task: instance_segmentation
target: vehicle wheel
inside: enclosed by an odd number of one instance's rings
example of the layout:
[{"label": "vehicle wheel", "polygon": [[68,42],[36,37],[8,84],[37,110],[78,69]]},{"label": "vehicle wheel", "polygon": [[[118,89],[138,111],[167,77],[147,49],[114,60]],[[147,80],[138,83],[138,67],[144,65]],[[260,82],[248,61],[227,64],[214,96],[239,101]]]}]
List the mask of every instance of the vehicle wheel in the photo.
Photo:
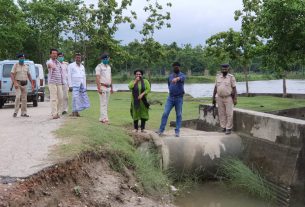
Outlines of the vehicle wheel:
[{"label": "vehicle wheel", "polygon": [[38,101],[37,100],[33,100],[33,107],[37,107],[38,105]]},{"label": "vehicle wheel", "polygon": [[37,107],[38,105],[38,95],[34,95],[36,96],[33,96],[33,107]]},{"label": "vehicle wheel", "polygon": [[44,95],[40,96],[40,101],[43,102],[44,102]]}]

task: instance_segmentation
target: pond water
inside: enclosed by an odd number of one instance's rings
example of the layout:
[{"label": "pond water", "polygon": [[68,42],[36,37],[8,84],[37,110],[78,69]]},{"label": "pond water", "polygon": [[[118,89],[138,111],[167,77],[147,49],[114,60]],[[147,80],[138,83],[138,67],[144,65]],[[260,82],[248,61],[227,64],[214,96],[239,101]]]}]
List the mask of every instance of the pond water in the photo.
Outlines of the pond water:
[{"label": "pond water", "polygon": [[[282,93],[282,80],[271,80],[267,81],[249,81],[249,91],[252,93]],[[196,98],[203,97],[211,97],[213,93],[214,85],[213,83],[197,83],[195,84],[185,84],[185,92]],[[305,94],[305,80],[287,80],[287,93],[300,93]],[[152,91],[157,92],[168,92],[168,86],[164,82],[159,84],[152,84]],[[237,82],[237,90],[239,94],[246,92],[246,87],[245,82]],[[128,84],[114,84],[114,91],[121,90],[128,90]],[[92,84],[88,84],[88,90],[96,90],[96,85]]]},{"label": "pond water", "polygon": [[252,197],[246,193],[240,192],[230,188],[222,183],[214,182],[209,182],[204,184],[203,184],[192,189],[191,191],[183,193],[183,195],[176,198],[175,204],[180,207],[276,207],[276,205],[273,205],[265,201],[260,200],[254,197]]}]

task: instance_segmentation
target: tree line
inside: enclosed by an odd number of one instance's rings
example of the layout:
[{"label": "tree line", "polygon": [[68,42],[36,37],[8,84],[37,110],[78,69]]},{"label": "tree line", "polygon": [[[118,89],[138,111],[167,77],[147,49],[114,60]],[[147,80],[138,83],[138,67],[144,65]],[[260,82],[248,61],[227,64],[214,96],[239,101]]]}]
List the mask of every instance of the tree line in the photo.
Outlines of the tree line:
[{"label": "tree line", "polygon": [[0,0],[0,11],[2,15],[0,22],[0,59],[14,59],[17,52],[24,52],[28,58],[38,63],[44,63],[48,57],[49,48],[56,48],[65,53],[66,60],[72,60],[74,52],[81,52],[88,72],[92,72],[99,61],[99,56],[104,50],[111,53],[114,73],[123,72],[129,72],[137,68],[145,69],[149,74],[164,74],[164,71],[168,70],[172,62],[179,61],[186,71],[191,71],[195,74],[203,75],[205,70],[214,75],[219,68],[219,64],[227,61],[237,71],[243,71],[246,81],[250,71],[261,72],[271,72],[276,73],[278,77],[283,78],[283,93],[286,94],[286,76],[289,71],[302,69],[304,65],[305,43],[305,0],[243,0],[243,9],[235,11],[235,21],[241,21],[241,31],[231,29],[213,35],[200,45],[193,46],[189,44],[179,45],[174,42],[170,44],[161,44],[155,40],[155,31],[171,27],[170,21],[171,17],[168,8],[172,6],[171,2],[151,0],[146,0],[146,4],[143,8],[147,16],[145,21],[137,30],[141,36],[141,40],[135,40],[124,46],[115,36],[120,24],[129,24],[130,29],[135,29],[136,12],[131,10],[133,0],[98,0],[97,5],[86,5],[82,0]]}]

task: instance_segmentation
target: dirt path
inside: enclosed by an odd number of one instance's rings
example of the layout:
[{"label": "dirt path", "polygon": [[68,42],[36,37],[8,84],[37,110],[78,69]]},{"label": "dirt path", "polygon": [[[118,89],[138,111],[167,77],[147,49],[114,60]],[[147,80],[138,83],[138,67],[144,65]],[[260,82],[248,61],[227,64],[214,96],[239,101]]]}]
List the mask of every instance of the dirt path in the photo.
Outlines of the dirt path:
[{"label": "dirt path", "polygon": [[64,119],[52,120],[50,114],[50,102],[39,102],[38,107],[32,107],[31,103],[28,106],[28,110],[29,118],[20,117],[19,113],[16,119],[12,117],[14,110],[12,105],[5,105],[3,109],[0,109],[0,178],[5,176],[14,177],[26,177],[37,172],[47,166],[51,165],[52,161],[48,157],[49,153],[53,146],[57,144],[58,142],[52,132],[60,127]]}]

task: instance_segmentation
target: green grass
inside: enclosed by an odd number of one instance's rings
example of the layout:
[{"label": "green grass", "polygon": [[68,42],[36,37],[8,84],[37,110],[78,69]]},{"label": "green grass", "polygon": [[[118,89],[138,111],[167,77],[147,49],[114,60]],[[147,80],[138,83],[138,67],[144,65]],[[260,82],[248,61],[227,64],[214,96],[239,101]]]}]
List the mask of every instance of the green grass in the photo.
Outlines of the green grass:
[{"label": "green grass", "polygon": [[[165,173],[160,169],[158,159],[153,152],[143,155],[135,149],[132,138],[126,133],[126,129],[132,129],[132,119],[129,112],[131,98],[131,94],[126,92],[112,94],[110,99],[109,108],[109,118],[112,125],[103,125],[98,121],[99,115],[99,100],[97,92],[88,92],[91,105],[90,109],[81,112],[82,118],[68,118],[63,127],[56,132],[58,136],[63,139],[63,144],[61,145],[58,153],[65,157],[74,156],[84,151],[93,150],[104,150],[111,154],[113,167],[118,170],[122,170],[123,166],[135,168],[136,176],[143,186],[146,191],[150,194],[160,194],[167,190],[170,181]],[[150,119],[147,124],[147,129],[158,129],[164,105],[157,104],[151,106],[150,115]],[[186,101],[184,108],[185,119],[192,119],[198,117],[198,106],[199,102],[190,102]],[[155,100],[160,100],[163,104],[167,96],[167,93],[154,93],[150,95]],[[168,120],[175,120],[174,109]]]},{"label": "green grass", "polygon": [[[78,118],[68,118],[63,127],[56,132],[59,137],[61,137],[63,141],[59,148],[58,152],[61,157],[65,157],[74,156],[84,151],[88,151],[103,150],[110,154],[112,165],[114,169],[121,170],[125,167],[135,169],[135,174],[139,182],[143,185],[145,190],[150,194],[161,194],[168,190],[168,185],[172,182],[169,178],[167,173],[162,171],[159,166],[158,157],[153,151],[144,155],[134,148],[133,139],[125,131],[132,129],[132,119],[130,115],[130,109],[131,93],[127,92],[118,92],[111,95],[109,106],[109,116],[111,125],[103,125],[98,121],[99,115],[99,98],[97,92],[88,92],[91,105],[90,109],[81,112],[82,117]],[[295,100],[272,97],[240,97],[237,107],[242,108],[260,111],[267,111],[304,106],[305,101],[299,99]],[[163,105],[157,104],[152,105],[149,112],[150,118],[147,124],[147,129],[154,130],[158,129],[163,111],[165,103],[168,93],[150,93],[149,100],[159,100]],[[199,104],[204,104],[211,103],[211,98],[204,98],[196,99],[186,95],[184,98],[183,111],[183,120],[194,119],[198,119],[198,108]],[[168,121],[175,120],[175,112],[173,108]]]},{"label": "green grass", "polygon": [[236,107],[239,108],[246,109],[263,112],[268,112],[276,110],[281,110],[291,108],[305,107],[305,100],[303,99],[298,99],[282,98],[278,97],[262,96],[258,96],[254,97],[238,97],[238,103]]},{"label": "green grass", "polygon": [[229,179],[230,186],[234,188],[240,189],[244,189],[245,190],[252,195],[256,196],[267,201],[272,201],[276,198],[274,194],[266,184],[264,178],[260,176],[261,175],[257,172],[252,170],[245,165],[240,160],[232,158],[228,158],[222,160],[220,165],[221,173]]}]

